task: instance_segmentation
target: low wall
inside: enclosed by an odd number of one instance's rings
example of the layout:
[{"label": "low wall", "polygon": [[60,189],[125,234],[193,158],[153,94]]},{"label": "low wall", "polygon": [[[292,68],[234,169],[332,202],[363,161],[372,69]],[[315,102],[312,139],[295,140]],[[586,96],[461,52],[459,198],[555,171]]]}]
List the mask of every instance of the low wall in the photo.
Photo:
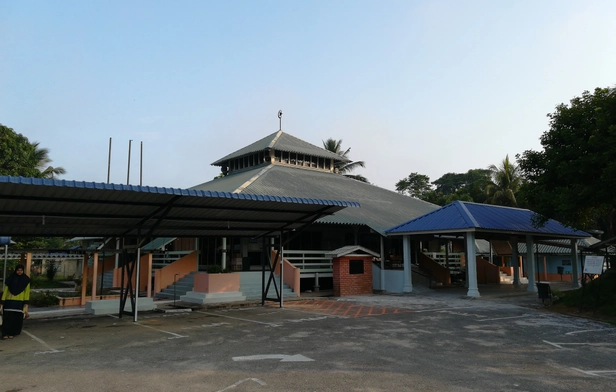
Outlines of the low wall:
[{"label": "low wall", "polygon": [[[384,291],[388,293],[402,293],[404,284],[404,270],[382,270],[377,266],[373,262],[372,266],[373,278],[373,290],[380,290]],[[382,272],[384,275],[384,288],[381,288],[381,284],[380,277]]]},{"label": "low wall", "polygon": [[477,279],[478,284],[500,284],[500,280],[499,267],[482,258],[478,256],[476,257]]},{"label": "low wall", "polygon": [[158,293],[165,288],[174,283],[176,274],[182,277],[197,270],[197,253],[196,251],[187,255],[167,266],[161,269],[155,270],[154,277],[155,275],[154,284],[154,293]]},{"label": "low wall", "polygon": [[[283,259],[284,264],[283,271],[283,282],[289,286],[298,296],[300,296],[300,269],[295,266],[285,259]],[[280,262],[277,264],[274,272],[280,275]],[[272,251],[272,258],[275,258],[277,254],[277,251]]]},{"label": "low wall", "polygon": [[194,274],[194,291],[204,293],[221,293],[238,292],[240,289],[240,275],[237,273],[222,273],[218,274],[200,273]]}]

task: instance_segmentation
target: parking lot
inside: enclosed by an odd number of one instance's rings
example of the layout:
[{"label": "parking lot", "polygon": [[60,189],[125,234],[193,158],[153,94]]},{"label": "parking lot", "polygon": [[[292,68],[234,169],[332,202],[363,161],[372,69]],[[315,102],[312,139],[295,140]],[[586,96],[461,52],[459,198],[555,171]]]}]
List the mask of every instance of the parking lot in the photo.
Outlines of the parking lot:
[{"label": "parking lot", "polygon": [[142,312],[136,324],[131,317],[77,315],[54,318],[37,317],[26,321],[23,334],[11,341],[0,341],[0,391],[204,391],[604,391],[613,390],[616,383],[616,328],[607,324],[545,312],[532,295],[514,300],[487,298],[471,299],[451,293],[375,295],[340,298],[317,298],[286,302],[284,308],[271,305],[172,313]]}]

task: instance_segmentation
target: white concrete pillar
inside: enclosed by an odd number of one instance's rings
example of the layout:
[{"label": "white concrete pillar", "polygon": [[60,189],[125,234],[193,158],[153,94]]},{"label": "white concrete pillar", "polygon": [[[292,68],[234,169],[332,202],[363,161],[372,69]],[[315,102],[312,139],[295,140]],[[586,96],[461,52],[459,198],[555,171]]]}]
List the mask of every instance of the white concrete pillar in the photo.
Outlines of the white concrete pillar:
[{"label": "white concrete pillar", "polygon": [[534,243],[532,235],[526,235],[526,245],[527,249],[526,264],[526,268],[528,279],[528,284],[527,291],[532,292],[537,292],[536,281],[535,276],[536,266],[534,254]]},{"label": "white concrete pillar", "polygon": [[517,237],[511,237],[510,241],[512,250],[511,261],[511,265],[513,268],[513,286],[520,286],[520,266],[518,252],[518,241]]},{"label": "white concrete pillar", "polygon": [[411,256],[410,235],[403,235],[403,260],[404,270],[403,289],[403,293],[408,293],[412,292],[411,269],[410,260]]},{"label": "white concrete pillar", "polygon": [[578,243],[576,239],[571,239],[570,242],[571,246],[572,280],[572,288],[581,288],[580,273],[578,255]]},{"label": "white concrete pillar", "polygon": [[465,237],[466,237],[466,252],[468,256],[467,265],[467,277],[468,289],[467,296],[472,297],[480,297],[477,282],[477,269],[475,247],[475,232],[468,232]]}]

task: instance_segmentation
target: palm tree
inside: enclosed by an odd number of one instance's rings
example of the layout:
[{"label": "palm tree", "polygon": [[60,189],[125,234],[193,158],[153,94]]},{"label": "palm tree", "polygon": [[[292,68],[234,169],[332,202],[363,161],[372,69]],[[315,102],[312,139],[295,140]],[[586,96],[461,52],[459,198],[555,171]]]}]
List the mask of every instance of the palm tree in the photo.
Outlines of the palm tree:
[{"label": "palm tree", "polygon": [[62,175],[66,173],[65,169],[61,167],[54,167],[49,165],[52,161],[49,157],[49,150],[46,148],[39,148],[39,142],[33,142],[31,143],[34,148],[33,155],[34,159],[37,163],[37,169],[41,172],[41,177],[46,178],[52,179],[59,175]]},{"label": "palm tree", "polygon": [[365,161],[350,161],[350,160],[349,155],[351,148],[343,151],[342,146],[342,139],[338,140],[332,139],[334,138],[330,138],[323,142],[323,147],[327,150],[336,154],[348,160],[350,162],[340,162],[336,164],[336,169],[337,167],[339,173],[347,177],[352,178],[364,182],[369,182],[366,177],[361,175],[357,175],[347,174],[353,171],[359,167],[365,168]]},{"label": "palm tree", "polygon": [[517,207],[517,201],[515,195],[519,190],[522,184],[523,179],[519,167],[514,163],[510,161],[508,155],[506,157],[499,166],[491,165],[487,168],[491,171],[491,182],[487,185],[486,189],[488,196],[487,203],[492,204]]}]

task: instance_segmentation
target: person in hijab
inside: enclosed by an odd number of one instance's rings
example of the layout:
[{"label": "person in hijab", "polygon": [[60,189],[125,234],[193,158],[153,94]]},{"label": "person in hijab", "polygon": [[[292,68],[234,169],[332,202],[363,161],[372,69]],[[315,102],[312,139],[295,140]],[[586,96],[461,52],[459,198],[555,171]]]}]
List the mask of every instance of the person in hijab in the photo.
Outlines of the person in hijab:
[{"label": "person in hijab", "polygon": [[30,295],[30,278],[24,272],[25,268],[23,264],[18,264],[13,273],[6,279],[6,287],[3,293],[0,303],[0,310],[2,313],[3,320],[1,328],[3,339],[11,339],[21,333],[24,319],[29,317],[28,310],[28,303]]}]

